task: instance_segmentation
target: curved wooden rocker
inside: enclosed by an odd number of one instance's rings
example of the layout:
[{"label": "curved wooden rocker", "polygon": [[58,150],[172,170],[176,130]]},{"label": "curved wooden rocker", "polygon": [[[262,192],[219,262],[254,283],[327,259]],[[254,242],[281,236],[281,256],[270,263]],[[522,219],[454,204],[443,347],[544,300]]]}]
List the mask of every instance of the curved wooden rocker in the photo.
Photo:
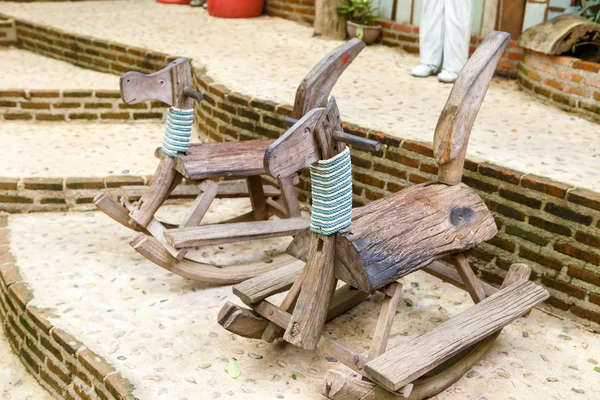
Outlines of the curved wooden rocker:
[{"label": "curved wooden rocker", "polygon": [[[297,235],[288,248],[288,252],[307,264],[303,267],[290,265],[235,285],[233,291],[251,310],[227,302],[219,315],[219,323],[228,330],[243,336],[271,341],[282,334],[285,341],[306,349],[319,347],[356,372],[362,380],[354,379],[336,371],[328,371],[323,394],[332,399],[377,399],[401,397],[417,400],[435,395],[456,381],[489,350],[505,325],[522,316],[548,297],[547,291],[529,281],[530,268],[523,264],[512,264],[500,289],[481,282],[470,267],[465,252],[497,235],[495,220],[483,201],[472,189],[460,182],[470,132],[498,62],[509,41],[508,33],[491,32],[478,48],[460,74],[437,124],[434,140],[434,154],[439,166],[438,181],[411,186],[353,211],[351,224],[331,235],[305,231]],[[391,349],[387,348],[389,334],[403,287],[397,280],[420,269],[467,291],[475,305],[428,332]],[[344,150],[344,144],[336,140],[332,133],[339,129],[339,115],[333,99],[325,109],[313,109],[271,146],[265,154],[266,170],[275,177],[286,176],[317,160],[328,159]],[[375,291],[383,292],[384,298],[368,356],[363,355],[322,334],[326,322],[354,306]],[[290,289],[279,308],[268,301],[266,297]],[[436,261],[449,254],[455,268]],[[347,284],[335,291],[338,279]],[[321,114],[315,125],[312,114]]]},{"label": "curved wooden rocker", "polygon": [[[273,262],[224,267],[200,263],[185,257],[189,248],[265,238],[294,235],[308,228],[308,220],[302,217],[295,189],[296,175],[279,178],[280,189],[262,183],[260,175],[265,174],[263,155],[273,140],[255,140],[239,142],[192,144],[185,150],[173,153],[165,149],[165,143],[174,138],[165,136],[163,147],[156,150],[155,155],[161,161],[148,187],[122,187],[121,205],[104,192],[93,199],[96,206],[119,223],[141,233],[131,243],[134,249],[159,266],[190,279],[221,284],[239,282],[291,262],[293,258],[285,254],[275,256]],[[202,95],[193,90],[190,62],[181,58],[172,62],[165,69],[149,75],[132,72],[125,73],[120,80],[121,94],[125,103],[134,104],[150,100],[159,100],[170,105],[172,110],[186,110],[192,119],[193,100],[202,101]],[[336,48],[315,66],[299,86],[292,115],[293,122],[313,107],[325,104],[331,90],[339,77],[365,46],[363,42],[357,39]],[[225,197],[250,197],[252,211],[230,220],[213,225],[199,225],[213,200]],[[161,222],[155,218],[155,213],[168,198],[191,198],[195,200],[181,223]],[[246,182],[226,181],[218,184],[214,181],[226,177],[244,178]],[[281,219],[268,220],[274,215]],[[188,182],[184,185],[180,184],[184,178]],[[342,134],[344,141],[350,139]]]}]

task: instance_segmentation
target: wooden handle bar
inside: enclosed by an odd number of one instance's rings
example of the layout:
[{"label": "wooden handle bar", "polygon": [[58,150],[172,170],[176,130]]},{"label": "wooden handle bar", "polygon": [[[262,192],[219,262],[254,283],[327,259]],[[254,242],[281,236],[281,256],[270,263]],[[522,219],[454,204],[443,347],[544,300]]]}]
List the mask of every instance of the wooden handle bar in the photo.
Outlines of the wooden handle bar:
[{"label": "wooden handle bar", "polygon": [[203,95],[200,93],[194,90],[187,87],[184,90],[184,94],[189,97],[197,101],[202,101],[203,99]]},{"label": "wooden handle bar", "polygon": [[[374,140],[368,139],[353,135],[340,131],[336,131],[333,136],[335,140],[340,141],[347,144],[363,150],[374,152],[378,152],[381,148],[381,144]],[[283,121],[287,126],[293,126],[299,120],[289,117],[285,117]]]}]

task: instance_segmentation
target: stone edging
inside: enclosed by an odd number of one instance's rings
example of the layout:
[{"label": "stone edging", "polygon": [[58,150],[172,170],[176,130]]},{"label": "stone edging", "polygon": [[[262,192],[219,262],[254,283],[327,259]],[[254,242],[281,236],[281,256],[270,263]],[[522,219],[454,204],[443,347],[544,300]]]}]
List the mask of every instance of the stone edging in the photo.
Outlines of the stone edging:
[{"label": "stone edging", "polygon": [[600,107],[598,103],[600,99],[600,64],[586,61],[573,57],[565,56],[555,56],[547,55],[526,49],[523,60],[518,64],[518,82],[520,87],[535,95],[544,102],[548,103],[565,110],[575,112],[600,122]]},{"label": "stone edging", "polygon": [[[533,280],[545,286],[551,294],[548,304],[600,332],[600,238],[597,233],[600,226],[600,194],[500,166],[468,160],[465,166],[464,182],[474,188],[493,212],[500,230],[497,237],[474,250],[471,258],[480,276],[489,282],[501,282],[510,264],[517,262],[525,262],[531,265],[534,272]],[[194,110],[201,133],[217,141],[231,141],[255,139],[278,138],[285,129],[283,118],[291,113],[290,105],[270,102],[233,92],[209,77],[205,68],[193,68],[194,87],[205,95],[205,100]],[[437,171],[430,144],[392,137],[380,132],[345,123],[345,129],[351,133],[379,140],[383,145],[379,154],[370,154],[353,149],[354,179],[354,201],[357,206],[399,190],[409,185],[433,180]],[[88,37],[80,37],[52,28],[15,19],[20,47],[91,69],[119,74],[125,71],[134,70],[146,73],[161,69],[169,61],[178,57]],[[308,176],[302,176],[299,188],[301,200],[307,200],[310,194]]]},{"label": "stone edging", "polygon": [[157,101],[129,105],[122,102],[119,91],[115,90],[38,90],[6,89],[0,91],[0,120],[18,120],[25,121],[29,120],[44,121],[72,121],[91,120],[116,122],[121,121],[144,120],[160,120],[164,118],[167,107],[164,103]]},{"label": "stone edging", "polygon": [[133,185],[147,185],[152,177],[145,176],[109,176],[94,178],[79,177],[59,178],[6,178],[0,177],[0,210],[13,213],[26,212],[61,211],[73,210],[80,211],[95,208],[92,204],[94,196],[102,189],[108,189],[110,193],[122,186]]},{"label": "stone edging", "polygon": [[91,351],[66,331],[54,326],[46,317],[52,315],[52,310],[39,308],[29,304],[34,299],[34,293],[21,275],[9,248],[9,239],[8,216],[0,213],[0,322],[13,350],[20,358],[25,366],[46,390],[57,398],[71,400],[76,399],[87,400],[91,399],[110,400],[133,400],[133,385],[102,358]]}]

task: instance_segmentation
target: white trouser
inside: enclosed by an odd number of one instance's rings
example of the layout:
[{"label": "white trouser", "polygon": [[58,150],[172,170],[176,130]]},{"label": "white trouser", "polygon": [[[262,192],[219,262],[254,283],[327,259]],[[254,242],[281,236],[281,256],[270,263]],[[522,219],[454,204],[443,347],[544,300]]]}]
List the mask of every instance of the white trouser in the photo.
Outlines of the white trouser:
[{"label": "white trouser", "polygon": [[423,0],[420,27],[420,56],[421,64],[426,64],[438,67],[441,65],[443,69],[456,73],[460,71],[467,61],[469,53],[472,10],[472,0]]}]

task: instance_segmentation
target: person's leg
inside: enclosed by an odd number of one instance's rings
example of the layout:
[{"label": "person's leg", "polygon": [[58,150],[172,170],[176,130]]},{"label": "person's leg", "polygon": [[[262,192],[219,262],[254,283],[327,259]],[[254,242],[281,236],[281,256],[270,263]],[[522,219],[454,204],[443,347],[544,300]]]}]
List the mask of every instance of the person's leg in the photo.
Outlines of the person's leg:
[{"label": "person's leg", "polygon": [[444,30],[443,59],[442,72],[438,75],[438,79],[443,82],[454,82],[458,74],[468,60],[470,43],[470,37],[472,13],[472,0],[444,0]]},{"label": "person's leg", "polygon": [[420,38],[420,60],[421,64],[412,70],[412,75],[420,77],[425,77],[434,74],[440,67],[442,60],[444,26],[444,0],[423,0],[421,18],[419,40]]}]

